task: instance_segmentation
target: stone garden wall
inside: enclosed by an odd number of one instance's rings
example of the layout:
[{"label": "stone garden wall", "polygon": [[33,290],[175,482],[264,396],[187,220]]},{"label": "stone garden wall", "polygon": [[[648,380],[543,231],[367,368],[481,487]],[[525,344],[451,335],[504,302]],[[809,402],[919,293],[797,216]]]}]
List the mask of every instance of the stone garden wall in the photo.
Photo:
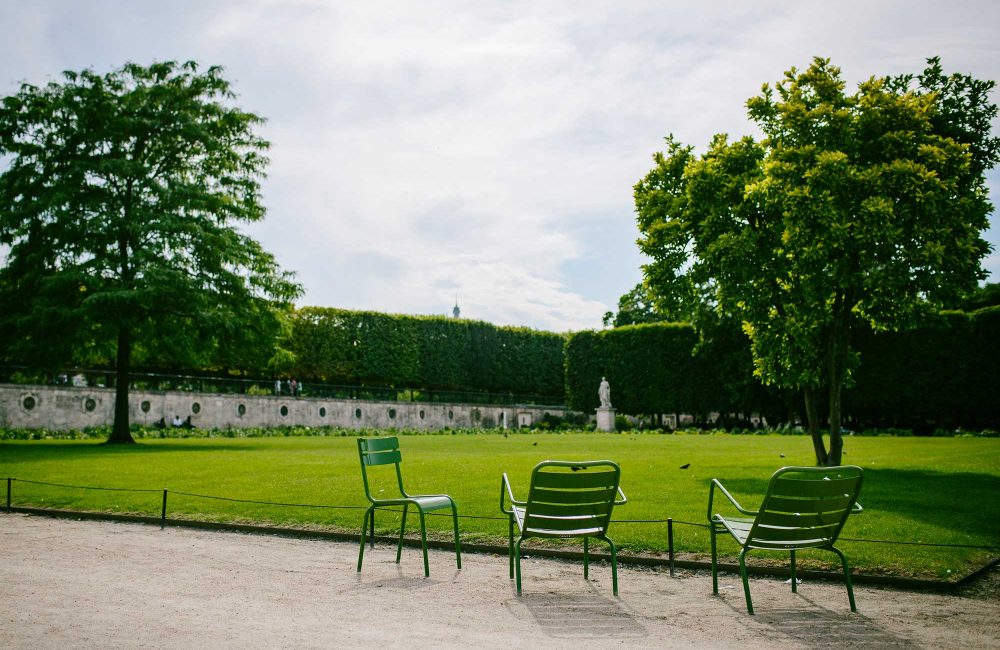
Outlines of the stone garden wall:
[{"label": "stone garden wall", "polygon": [[[442,428],[531,426],[539,423],[546,414],[562,417],[568,413],[564,407],[470,405],[456,403],[392,402],[186,392],[135,391],[130,392],[130,419],[133,424],[154,425],[162,419],[169,425],[175,417],[187,419],[197,428],[308,426],[335,426],[349,428],[402,428],[433,430]],[[112,424],[115,397],[113,389],[84,387],[0,384],[0,427],[15,428],[81,429]]]}]

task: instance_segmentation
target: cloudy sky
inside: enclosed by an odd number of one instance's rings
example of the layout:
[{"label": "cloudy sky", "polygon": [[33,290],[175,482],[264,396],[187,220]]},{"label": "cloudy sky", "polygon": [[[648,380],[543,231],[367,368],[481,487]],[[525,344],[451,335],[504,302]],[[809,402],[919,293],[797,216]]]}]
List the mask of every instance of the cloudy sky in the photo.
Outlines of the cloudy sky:
[{"label": "cloudy sky", "polygon": [[[651,168],[651,156],[669,132],[703,150],[713,133],[753,134],[743,102],[792,66],[806,67],[814,55],[830,57],[851,85],[870,76],[921,71],[928,56],[941,55],[945,69],[1000,81],[1000,3],[920,1],[756,2],[512,2],[250,1],[6,1],[0,4],[0,95],[16,91],[19,82],[45,83],[69,68],[107,72],[127,61],[188,60],[225,67],[242,107],[268,118],[261,134],[272,142],[270,173],[264,187],[268,218],[249,229],[306,288],[300,304],[423,314],[448,314],[457,299],[465,317],[559,331],[600,327],[601,316],[641,278],[631,187]],[[993,281],[1000,279],[1000,257],[995,251],[985,263]],[[1000,171],[990,175],[992,202],[1000,200]],[[1000,227],[995,217],[986,238],[998,248]]]}]

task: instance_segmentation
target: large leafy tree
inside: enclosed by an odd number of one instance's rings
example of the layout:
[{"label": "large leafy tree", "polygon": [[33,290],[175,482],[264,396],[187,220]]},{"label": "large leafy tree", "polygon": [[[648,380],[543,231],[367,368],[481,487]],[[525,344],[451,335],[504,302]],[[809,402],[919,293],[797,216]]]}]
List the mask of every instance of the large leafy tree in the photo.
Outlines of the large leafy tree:
[{"label": "large leafy tree", "polygon": [[80,358],[113,358],[116,377],[115,419],[109,442],[133,442],[129,431],[128,374],[136,354],[144,360],[172,358],[180,365],[204,363],[214,355],[226,363],[241,356],[224,350],[232,341],[251,348],[272,332],[276,312],[301,292],[297,284],[256,241],[241,233],[236,225],[264,218],[260,189],[269,144],[253,132],[263,119],[233,106],[234,95],[219,66],[201,71],[196,63],[162,62],[146,67],[130,64],[102,76],[90,70],[64,73],[64,79],[41,87],[26,84],[0,103],[0,242],[9,249],[0,277],[3,306],[0,325],[12,356],[46,367]]},{"label": "large leafy tree", "polygon": [[[996,165],[1000,143],[989,131],[998,108],[988,100],[995,82],[944,74],[935,58],[921,75],[869,79],[848,95],[838,68],[817,57],[806,71],[789,70],[783,80],[747,101],[749,115],[763,133],[763,139],[714,137],[704,156],[668,137],[666,152],[654,155],[655,167],[634,187],[642,250],[653,259],[645,269],[646,281],[663,300],[696,302],[706,294],[717,311],[738,317],[750,341],[756,373],[765,383],[802,391],[818,464],[841,463],[841,394],[859,360],[852,347],[852,334],[862,326],[882,331],[906,328],[975,286],[984,275],[980,262],[990,248],[980,235],[991,211],[983,173]],[[823,389],[828,397],[829,450],[822,436],[817,399]]]},{"label": "large leafy tree", "polygon": [[[602,320],[604,327],[620,327],[629,325],[668,321],[670,317],[657,311],[654,297],[646,286],[641,282],[619,298],[617,312],[608,311],[604,315]],[[673,318],[678,321],[687,320],[686,318]]]}]

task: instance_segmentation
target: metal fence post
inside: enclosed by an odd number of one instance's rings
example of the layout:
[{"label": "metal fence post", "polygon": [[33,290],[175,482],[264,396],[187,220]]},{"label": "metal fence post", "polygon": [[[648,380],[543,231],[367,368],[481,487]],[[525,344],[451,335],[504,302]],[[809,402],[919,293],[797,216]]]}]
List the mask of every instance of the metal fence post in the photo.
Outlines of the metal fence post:
[{"label": "metal fence post", "polygon": [[161,521],[161,529],[162,531],[165,527],[167,507],[168,490],[164,487],[162,498]]},{"label": "metal fence post", "polygon": [[673,524],[672,517],[667,519],[668,529],[668,546],[669,568],[671,577],[673,577],[675,573],[674,558]]}]

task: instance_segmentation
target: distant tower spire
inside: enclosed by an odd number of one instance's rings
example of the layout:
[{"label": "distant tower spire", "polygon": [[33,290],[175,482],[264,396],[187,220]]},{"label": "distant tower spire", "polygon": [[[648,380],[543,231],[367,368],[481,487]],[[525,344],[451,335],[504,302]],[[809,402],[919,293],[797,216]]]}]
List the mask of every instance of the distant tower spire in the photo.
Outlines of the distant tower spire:
[{"label": "distant tower spire", "polygon": [[453,317],[457,319],[458,318],[460,318],[461,311],[458,305],[457,299],[457,295],[456,293],[455,304],[455,305],[452,311]]}]

